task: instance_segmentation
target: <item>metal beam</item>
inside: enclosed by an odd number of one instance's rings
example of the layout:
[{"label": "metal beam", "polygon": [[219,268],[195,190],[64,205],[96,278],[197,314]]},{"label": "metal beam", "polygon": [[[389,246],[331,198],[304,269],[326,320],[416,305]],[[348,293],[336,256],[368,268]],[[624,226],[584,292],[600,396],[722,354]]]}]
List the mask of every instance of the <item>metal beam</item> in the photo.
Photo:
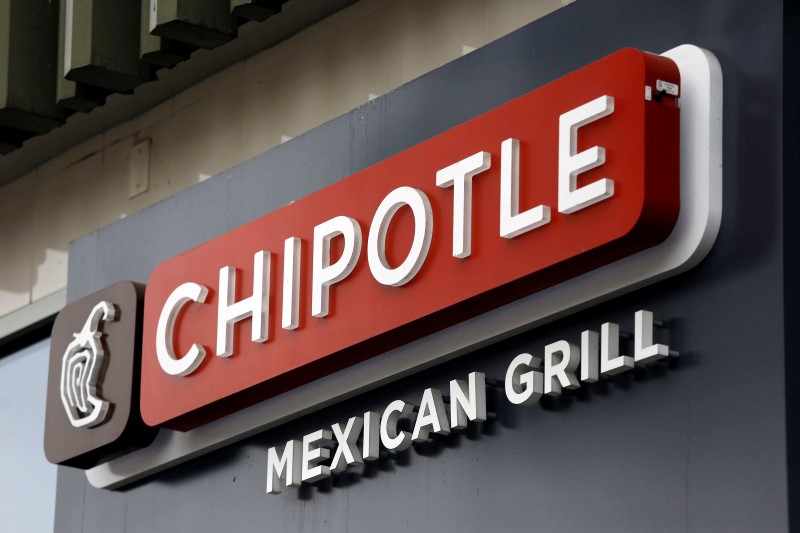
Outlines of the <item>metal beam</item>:
[{"label": "metal beam", "polygon": [[63,68],[59,74],[70,81],[115,92],[131,92],[133,88],[153,78],[150,66],[140,60],[140,33],[141,7],[140,0],[63,0],[63,17],[61,21],[61,32],[63,39],[61,48]]},{"label": "metal beam", "polygon": [[141,1],[140,36],[140,55],[142,60],[157,67],[171,68],[188,58],[199,47],[150,34],[149,28],[150,12],[150,2],[146,1]]},{"label": "metal beam", "polygon": [[[64,148],[86,138],[88,129],[98,132],[122,117],[128,118],[243,57],[273,45],[357,0],[302,0],[302,7],[286,10],[278,17],[272,18],[287,0],[0,0],[0,156],[0,184],[16,179],[52,155],[52,146]],[[158,88],[150,88],[143,97],[122,100],[101,118],[63,124],[74,111],[87,112],[104,105],[108,96],[114,93],[131,93],[138,84],[155,79],[155,70],[174,67],[188,58],[198,47],[213,48],[236,37],[240,26],[251,20],[267,20],[262,27],[242,27],[244,38],[211,55],[194,58],[192,68],[158,74],[166,81]],[[32,141],[26,149],[5,157],[31,137],[47,133],[50,140],[45,143]]]},{"label": "metal beam", "polygon": [[149,30],[150,34],[166,38],[207,49],[213,49],[237,37],[237,19],[230,11],[230,0],[145,0],[149,6]]},{"label": "metal beam", "polygon": [[272,16],[280,13],[282,6],[287,0],[230,0],[231,12],[238,17],[248,20],[255,21],[263,21]]},{"label": "metal beam", "polygon": [[56,105],[54,80],[56,76],[57,48],[58,7],[56,3],[46,0],[0,0],[0,126],[35,134],[43,134],[64,123],[68,113]]}]

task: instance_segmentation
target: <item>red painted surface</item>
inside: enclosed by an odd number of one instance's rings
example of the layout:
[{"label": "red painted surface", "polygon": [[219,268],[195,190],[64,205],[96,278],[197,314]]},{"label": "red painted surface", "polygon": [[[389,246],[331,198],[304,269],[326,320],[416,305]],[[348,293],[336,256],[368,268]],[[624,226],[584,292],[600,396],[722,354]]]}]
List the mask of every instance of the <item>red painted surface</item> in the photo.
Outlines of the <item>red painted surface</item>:
[{"label": "red painted surface", "polygon": [[[141,411],[146,423],[185,430],[298,386],[382,352],[664,241],[672,230],[679,211],[679,111],[672,99],[645,101],[643,88],[659,79],[679,84],[678,69],[671,60],[626,48],[300,200],[159,265],[149,280],[146,296],[143,345]],[[374,281],[367,263],[366,241],[374,211],[387,193],[404,184],[423,190],[431,200],[434,222],[432,245],[419,274],[404,287],[385,287]],[[559,116],[604,94],[615,97],[614,113],[580,128],[578,152],[597,145],[606,148],[606,163],[579,176],[579,186],[607,176],[615,181],[615,196],[569,215],[558,213],[557,189]],[[237,301],[252,294],[252,254],[261,249],[272,252],[270,340],[262,344],[250,342],[250,318],[237,323],[234,353],[229,359],[215,356],[219,268],[228,265],[238,268]],[[331,313],[325,318],[311,317],[311,263],[314,226],[341,214],[359,221],[364,236],[360,261],[349,277],[331,287]],[[167,376],[156,361],[155,330],[164,301],[177,286],[190,280],[210,288],[205,304],[189,303],[174,328],[176,353],[183,355],[193,342],[206,346],[207,357],[195,372],[185,377]],[[453,189],[435,186],[435,172],[479,151],[491,152],[493,167],[473,179],[472,256],[461,260],[451,256]],[[520,140],[520,212],[543,203],[551,207],[551,223],[511,239],[499,237],[500,142],[512,137]],[[300,325],[294,332],[281,329],[283,240],[291,236],[303,238]],[[395,266],[405,257],[411,241],[411,210],[403,207],[393,221],[387,245],[389,261]]]}]

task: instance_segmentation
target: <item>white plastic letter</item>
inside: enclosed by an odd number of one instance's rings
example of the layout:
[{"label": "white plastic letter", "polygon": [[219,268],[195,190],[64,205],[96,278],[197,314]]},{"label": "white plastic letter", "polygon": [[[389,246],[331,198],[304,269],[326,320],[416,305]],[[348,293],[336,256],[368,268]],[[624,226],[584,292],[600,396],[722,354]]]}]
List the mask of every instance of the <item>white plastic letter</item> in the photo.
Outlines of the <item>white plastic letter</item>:
[{"label": "white plastic letter", "polygon": [[234,335],[234,323],[251,316],[251,341],[256,342],[265,342],[268,338],[270,275],[270,252],[260,251],[254,254],[253,281],[253,292],[251,296],[235,303],[236,283],[236,269],[230,266],[226,266],[220,269],[217,326],[217,340],[216,355],[227,358],[233,354]]},{"label": "white plastic letter", "polygon": [[[562,387],[569,389],[575,389],[579,387],[578,381],[575,375],[575,371],[578,366],[580,358],[579,350],[578,346],[565,340],[561,340],[545,346],[544,361],[544,380],[545,394],[556,396],[562,393]],[[560,354],[557,358],[556,354]]]},{"label": "white plastic letter", "polygon": [[453,197],[453,256],[459,258],[466,258],[471,254],[472,204],[472,177],[490,168],[491,164],[491,155],[487,152],[479,152],[456,163],[438,171],[436,175],[436,185],[442,188],[453,186],[454,190]]},{"label": "white plastic letter", "polygon": [[[409,282],[418,272],[426,258],[430,246],[433,227],[433,220],[431,206],[427,197],[421,190],[404,186],[396,189],[389,193],[380,204],[375,214],[370,227],[367,246],[369,267],[376,281],[387,286],[401,286]],[[405,204],[411,208],[414,218],[414,235],[411,248],[405,260],[397,268],[392,268],[388,263],[385,252],[387,231],[393,217]]]},{"label": "white plastic letter", "polygon": [[540,205],[519,214],[519,143],[517,139],[510,138],[502,142],[501,147],[500,189],[500,236],[507,238],[512,238],[526,232],[544,225],[550,222],[550,206]]},{"label": "white plastic letter", "polygon": [[517,405],[523,405],[527,406],[535,404],[541,397],[543,393],[543,385],[544,381],[542,372],[531,370],[523,373],[525,368],[538,368],[541,364],[541,358],[525,353],[518,355],[513,359],[508,368],[506,373],[504,386],[506,395],[510,403]]},{"label": "white plastic letter", "polygon": [[204,303],[209,290],[204,286],[190,282],[181,285],[172,292],[166,301],[159,317],[156,335],[156,349],[158,361],[165,373],[175,376],[184,376],[190,374],[198,367],[205,357],[205,348],[201,345],[196,343],[192,345],[186,354],[179,359],[176,355],[174,349],[173,334],[175,322],[184,305],[189,302]]},{"label": "white plastic letter", "polygon": [[486,409],[486,393],[485,374],[480,372],[471,372],[468,378],[468,384],[460,380],[450,380],[450,424],[452,429],[465,429],[470,421],[483,421],[487,420]]},{"label": "white plastic letter", "polygon": [[299,323],[299,302],[300,280],[301,248],[301,239],[294,237],[285,239],[284,248],[283,285],[282,308],[282,329],[293,330],[297,328]]},{"label": "white plastic letter", "polygon": [[302,446],[302,473],[301,478],[303,482],[314,482],[330,475],[330,467],[318,464],[322,461],[330,458],[330,449],[321,447],[331,443],[331,430],[322,429],[313,432],[303,437]]},{"label": "white plastic letter", "polygon": [[379,459],[380,432],[381,420],[380,413],[369,411],[364,414],[363,425],[363,431],[362,454],[364,461],[373,461]]},{"label": "white plastic letter", "polygon": [[280,455],[274,446],[268,450],[267,481],[266,492],[269,494],[279,494],[284,486],[300,486],[301,480],[301,443],[297,440],[289,440]]},{"label": "white plastic letter", "polygon": [[[314,234],[312,276],[312,316],[321,318],[327,316],[329,312],[329,291],[331,285],[345,278],[351,273],[357,262],[360,255],[362,235],[360,226],[356,220],[345,216],[338,216],[314,227]],[[342,255],[336,263],[330,265],[330,244],[332,239],[341,234],[344,239],[344,249]]]},{"label": "white plastic letter", "polygon": [[361,432],[364,422],[363,418],[357,417],[351,417],[348,421],[344,428],[338,422],[332,426],[333,436],[338,445],[333,457],[330,468],[331,472],[338,473],[344,471],[348,465],[359,464],[363,464],[362,456],[356,445],[357,440]]},{"label": "white plastic letter", "polygon": [[645,310],[640,310],[635,313],[635,325],[634,338],[635,342],[634,361],[646,364],[660,359],[669,355],[669,346],[661,344],[654,344],[653,339],[653,313]]},{"label": "white plastic letter", "polygon": [[610,96],[602,96],[560,116],[559,131],[558,200],[560,213],[570,214],[608,198],[614,195],[614,181],[606,177],[581,187],[577,186],[578,175],[604,164],[605,160],[605,148],[595,146],[577,154],[578,129],[583,126],[613,113],[614,109],[614,98]]},{"label": "white plastic letter", "polygon": [[381,442],[387,450],[394,451],[402,451],[408,448],[412,443],[411,434],[407,431],[398,431],[397,426],[399,420],[401,416],[410,414],[413,410],[413,405],[400,400],[395,400],[388,405],[381,418],[380,429]]},{"label": "white plastic letter", "polygon": [[632,357],[619,354],[619,325],[611,322],[602,324],[601,329],[600,370],[603,375],[614,375],[630,369],[634,367],[634,361]]},{"label": "white plastic letter", "polygon": [[450,434],[450,428],[445,409],[441,393],[438,389],[429,388],[424,391],[419,410],[415,423],[411,439],[415,442],[419,442],[427,440],[431,431],[437,434],[446,435]]},{"label": "white plastic letter", "polygon": [[587,330],[582,332],[581,337],[581,361],[580,365],[581,371],[581,381],[591,383],[598,381],[599,355],[599,334],[595,331]]}]

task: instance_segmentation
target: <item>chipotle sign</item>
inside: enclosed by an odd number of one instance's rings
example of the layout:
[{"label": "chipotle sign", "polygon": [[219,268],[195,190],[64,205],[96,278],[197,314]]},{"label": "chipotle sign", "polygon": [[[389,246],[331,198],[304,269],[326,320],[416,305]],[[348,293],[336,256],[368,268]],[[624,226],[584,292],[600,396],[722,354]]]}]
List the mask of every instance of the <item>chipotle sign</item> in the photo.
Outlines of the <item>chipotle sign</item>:
[{"label": "chipotle sign", "polygon": [[405,343],[658,244],[670,235],[680,212],[680,111],[677,105],[681,81],[677,65],[668,58],[626,48],[386,160],[161,264],[153,273],[146,288],[142,352],[141,413],[146,424],[186,430],[294,388]]}]

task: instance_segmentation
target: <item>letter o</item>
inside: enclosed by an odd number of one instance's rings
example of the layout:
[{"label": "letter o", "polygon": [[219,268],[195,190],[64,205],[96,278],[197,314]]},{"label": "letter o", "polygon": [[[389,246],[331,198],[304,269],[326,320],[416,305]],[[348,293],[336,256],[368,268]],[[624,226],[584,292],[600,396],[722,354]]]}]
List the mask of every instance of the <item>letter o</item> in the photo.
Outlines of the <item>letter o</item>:
[{"label": "letter o", "polygon": [[[401,286],[409,282],[417,274],[425,260],[430,247],[433,225],[432,211],[429,199],[421,190],[403,185],[389,193],[380,204],[374,216],[370,227],[368,239],[368,263],[373,276],[379,283],[389,286]],[[397,268],[391,268],[387,261],[385,248],[387,231],[393,217],[403,205],[408,205],[412,210],[415,224],[413,242],[406,258]]]}]

